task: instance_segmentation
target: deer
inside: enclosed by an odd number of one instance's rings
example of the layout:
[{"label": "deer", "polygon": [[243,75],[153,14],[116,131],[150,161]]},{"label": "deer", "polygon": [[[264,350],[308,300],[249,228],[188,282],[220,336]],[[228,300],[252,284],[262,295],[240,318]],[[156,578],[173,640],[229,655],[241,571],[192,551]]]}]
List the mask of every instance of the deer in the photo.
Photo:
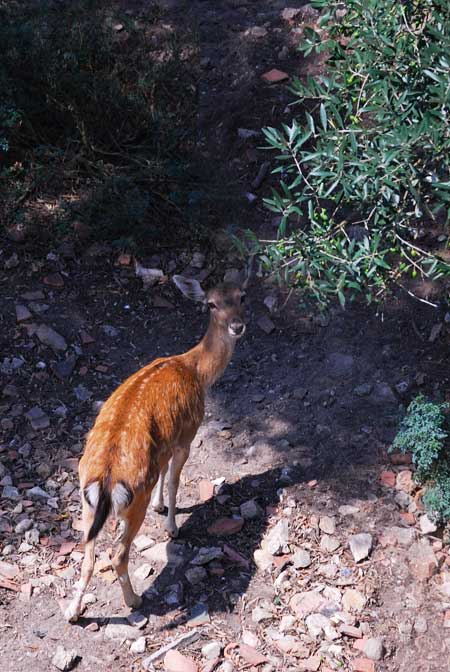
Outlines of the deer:
[{"label": "deer", "polygon": [[95,540],[111,513],[120,521],[118,546],[112,560],[126,606],[134,610],[142,604],[142,598],[134,592],[128,573],[130,547],[143,521],[153,493],[152,506],[157,513],[164,510],[164,481],[168,471],[168,511],[166,527],[169,537],[174,538],[179,534],[175,518],[177,493],[182,470],[189,456],[191,444],[204,417],[205,396],[208,389],[223,373],[231,359],[237,342],[245,333],[244,310],[245,285],[224,282],[205,292],[197,279],[176,275],[172,279],[184,296],[209,308],[209,323],[206,333],[199,343],[185,353],[156,359],[133,374],[114,391],[101,408],[93,427],[87,436],[84,453],[79,464],[79,477],[82,506],[82,527],[85,546],[80,578],[64,615],[69,622],[75,622],[81,613],[83,596],[91,579],[95,561]]}]

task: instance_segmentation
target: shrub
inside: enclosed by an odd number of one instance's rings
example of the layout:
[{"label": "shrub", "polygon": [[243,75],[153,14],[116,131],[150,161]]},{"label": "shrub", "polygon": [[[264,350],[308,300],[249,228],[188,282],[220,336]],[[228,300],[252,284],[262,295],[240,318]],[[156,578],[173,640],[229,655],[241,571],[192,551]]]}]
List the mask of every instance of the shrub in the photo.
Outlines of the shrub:
[{"label": "shrub", "polygon": [[8,214],[17,216],[17,201],[22,208],[23,194],[46,191],[60,203],[52,210],[64,221],[81,215],[100,237],[134,236],[142,240],[168,237],[174,233],[168,223],[180,218],[176,201],[187,199],[190,188],[191,134],[195,126],[196,97],[195,74],[196,49],[188,30],[181,36],[174,27],[162,26],[159,8],[153,4],[137,13],[123,12],[111,3],[100,0],[4,2],[0,1],[0,87],[2,99],[0,109],[0,150],[3,160],[3,176],[8,192]]},{"label": "shrub", "polygon": [[380,300],[394,282],[402,286],[412,278],[436,279],[450,272],[447,261],[450,212],[450,7],[448,0],[347,0],[345,6],[338,0],[312,0],[313,7],[323,10],[316,24],[304,29],[304,40],[300,48],[305,55],[326,51],[328,56],[324,75],[294,81],[292,88],[299,113],[290,126],[263,129],[269,148],[275,151],[280,187],[266,202],[267,206],[281,217],[277,240],[263,243],[263,260],[268,268],[277,272],[287,281],[302,288],[323,306],[336,295],[342,304],[363,292],[367,301]]},{"label": "shrub", "polygon": [[420,394],[411,403],[397,435],[392,445],[392,449],[397,449],[404,453],[411,450],[413,462],[417,468],[415,476],[417,481],[427,486],[423,500],[427,509],[434,518],[444,521],[450,520],[450,454],[448,421],[444,412],[448,408],[448,404],[438,404],[430,401]]}]

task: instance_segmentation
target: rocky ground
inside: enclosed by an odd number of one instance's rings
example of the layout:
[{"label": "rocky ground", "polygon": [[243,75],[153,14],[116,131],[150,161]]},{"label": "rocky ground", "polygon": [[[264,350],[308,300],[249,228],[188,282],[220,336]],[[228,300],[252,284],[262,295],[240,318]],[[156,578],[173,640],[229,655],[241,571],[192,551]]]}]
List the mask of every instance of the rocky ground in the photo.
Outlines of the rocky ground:
[{"label": "rocky ground", "polygon": [[[323,316],[299,310],[294,298],[280,310],[285,297],[257,281],[249,288],[248,331],[225,374],[209,395],[207,415],[182,476],[179,506],[180,538],[169,543],[164,532],[164,515],[149,513],[132,549],[131,574],[136,587],[146,598],[138,614],[125,610],[110,562],[115,527],[112,521],[97,543],[98,559],[83,618],[75,625],[64,623],[59,606],[69,597],[82,560],[79,527],[80,507],[76,471],[85,436],[103,399],[128,375],[153,358],[187,349],[202,335],[207,317],[179,296],[167,278],[174,272],[187,272],[211,282],[225,270],[235,275],[236,256],[219,232],[214,241],[215,257],[173,251],[145,260],[145,267],[161,269],[161,277],[143,284],[127,257],[104,245],[83,246],[67,242],[40,258],[29,247],[2,240],[0,262],[1,425],[0,462],[0,653],[3,670],[82,670],[255,671],[342,670],[357,672],[440,672],[447,669],[450,643],[450,556],[442,534],[425,516],[408,459],[387,453],[403,410],[414,394],[449,395],[448,329],[431,308],[396,297],[378,314],[361,306]],[[242,186],[240,224],[271,230],[271,216],[260,207],[260,193],[252,184],[264,161],[257,139],[241,131],[256,129],[282,115],[289,97],[284,87],[266,85],[260,76],[274,67],[293,75],[306,66],[291,51],[292,30],[302,31],[281,2],[205,1],[182,6],[168,2],[168,21],[186,17],[198,24],[204,71],[200,130],[205,154],[221,156],[231,180]]]}]

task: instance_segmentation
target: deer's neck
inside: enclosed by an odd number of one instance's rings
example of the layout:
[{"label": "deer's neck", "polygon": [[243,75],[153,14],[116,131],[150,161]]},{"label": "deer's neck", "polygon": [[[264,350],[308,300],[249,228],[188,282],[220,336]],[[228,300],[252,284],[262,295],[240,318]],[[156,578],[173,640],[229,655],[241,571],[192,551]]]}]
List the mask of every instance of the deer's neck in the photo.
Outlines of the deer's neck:
[{"label": "deer's neck", "polygon": [[235,346],[235,339],[229,336],[228,332],[218,327],[211,321],[207,331],[201,341],[191,350],[186,353],[183,357],[190,366],[194,368],[205,389],[210,387],[214,382],[220,378],[227,366],[233,354]]}]

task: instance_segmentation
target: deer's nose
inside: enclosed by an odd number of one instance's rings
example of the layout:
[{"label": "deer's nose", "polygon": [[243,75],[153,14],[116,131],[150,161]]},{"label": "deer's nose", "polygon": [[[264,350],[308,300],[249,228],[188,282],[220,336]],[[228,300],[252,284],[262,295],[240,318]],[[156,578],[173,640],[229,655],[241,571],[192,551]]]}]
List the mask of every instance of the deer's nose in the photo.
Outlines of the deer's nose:
[{"label": "deer's nose", "polygon": [[242,336],[245,330],[245,324],[240,320],[234,319],[230,324],[229,328],[233,335],[238,336]]}]

